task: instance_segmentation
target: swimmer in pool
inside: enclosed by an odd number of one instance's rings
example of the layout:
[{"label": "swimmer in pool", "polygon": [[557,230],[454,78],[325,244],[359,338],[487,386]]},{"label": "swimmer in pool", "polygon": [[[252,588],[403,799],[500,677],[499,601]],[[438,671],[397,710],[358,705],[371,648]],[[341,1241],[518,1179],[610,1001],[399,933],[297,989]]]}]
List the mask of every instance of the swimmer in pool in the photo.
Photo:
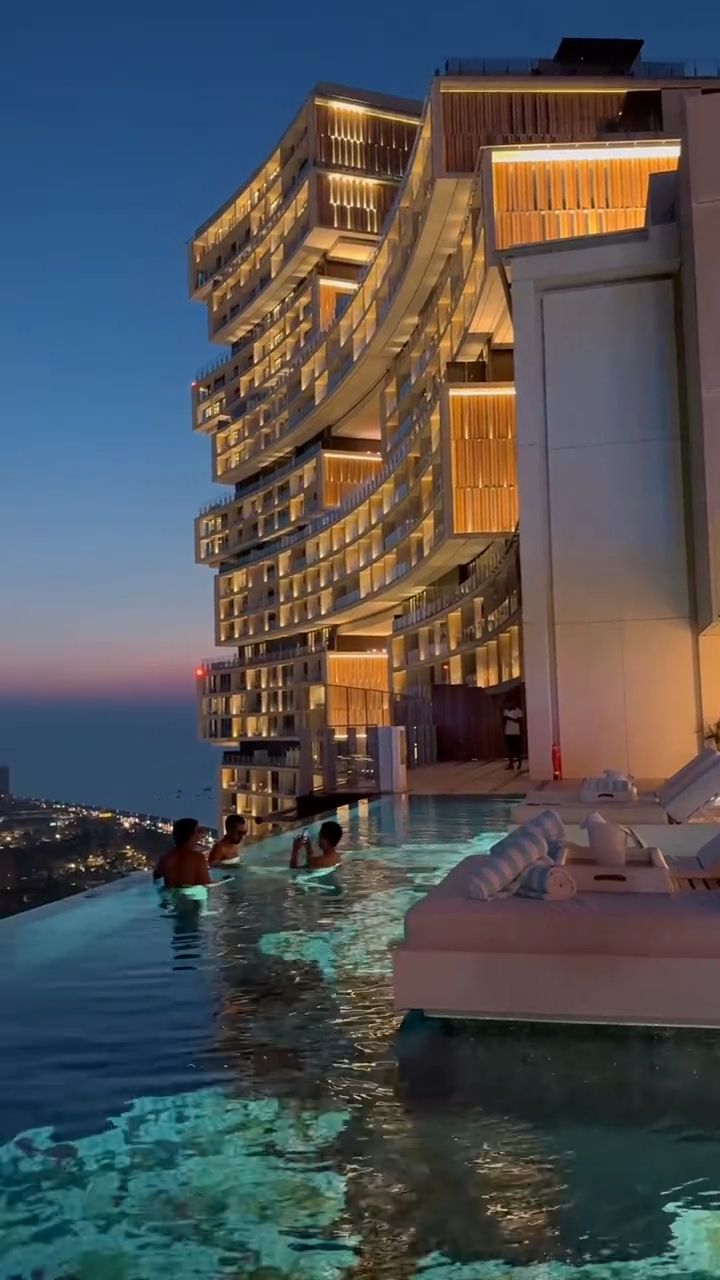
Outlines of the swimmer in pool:
[{"label": "swimmer in pool", "polygon": [[165,889],[181,889],[210,885],[211,881],[206,857],[202,849],[202,843],[205,833],[197,820],[193,818],[182,818],[173,823],[173,835],[174,847],[159,858],[152,877],[155,881],[163,880]]},{"label": "swimmer in pool", "polygon": [[222,839],[215,843],[208,859],[210,867],[217,867],[230,860],[236,860],[240,852],[240,847],[246,832],[246,822],[242,815],[235,813],[229,815],[225,821],[225,833]]},{"label": "swimmer in pool", "polygon": [[[325,869],[330,870],[341,865],[341,857],[338,851],[338,846],[343,834],[340,824],[333,820],[328,820],[322,824],[318,836],[318,847],[316,851],[306,833],[298,837],[293,841],[290,863],[290,870],[300,870],[317,871]],[[301,863],[300,858],[304,849],[305,861]]]}]

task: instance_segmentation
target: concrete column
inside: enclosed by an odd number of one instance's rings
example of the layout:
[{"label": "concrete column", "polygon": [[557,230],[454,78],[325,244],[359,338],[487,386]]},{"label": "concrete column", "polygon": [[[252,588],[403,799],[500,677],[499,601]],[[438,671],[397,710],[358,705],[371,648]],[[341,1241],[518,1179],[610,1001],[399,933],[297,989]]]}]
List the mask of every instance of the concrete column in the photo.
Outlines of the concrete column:
[{"label": "concrete column", "polygon": [[686,544],[675,319],[675,229],[663,228],[657,244],[643,238],[539,252],[513,260],[513,312],[515,325],[520,532],[530,773],[538,780],[550,776],[552,740],[560,741],[565,777],[581,777],[613,766],[643,778],[663,778],[698,750],[701,712],[699,670]]}]

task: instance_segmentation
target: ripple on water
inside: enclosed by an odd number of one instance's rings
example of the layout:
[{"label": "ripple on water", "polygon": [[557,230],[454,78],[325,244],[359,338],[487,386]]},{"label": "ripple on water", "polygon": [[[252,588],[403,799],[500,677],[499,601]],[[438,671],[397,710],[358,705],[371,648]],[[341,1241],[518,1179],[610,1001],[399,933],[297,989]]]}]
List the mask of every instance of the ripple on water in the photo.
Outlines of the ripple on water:
[{"label": "ripple on water", "polygon": [[[210,914],[190,921],[163,916],[156,898],[133,895],[132,946],[110,928],[93,928],[90,949],[75,943],[62,968],[13,991],[17,1019],[0,1064],[0,1101],[21,1095],[55,1125],[32,1128],[0,1147],[1,1280],[153,1280],[167,1271],[178,1277],[333,1280],[707,1280],[720,1274],[720,1052],[714,1038],[569,1029],[458,1026],[393,1015],[389,947],[401,933],[404,911],[462,857],[488,847],[507,825],[507,811],[462,801],[375,805],[348,819],[341,894],[304,893],[287,875],[285,842],[257,849],[231,881],[212,889]],[[68,913],[69,924],[98,907],[91,901]]]}]

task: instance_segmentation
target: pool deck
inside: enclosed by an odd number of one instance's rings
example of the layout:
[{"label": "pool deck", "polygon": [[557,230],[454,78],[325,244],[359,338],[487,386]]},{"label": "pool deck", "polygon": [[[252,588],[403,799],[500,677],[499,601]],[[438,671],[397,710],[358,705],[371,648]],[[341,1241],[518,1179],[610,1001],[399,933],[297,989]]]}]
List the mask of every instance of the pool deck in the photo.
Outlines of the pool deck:
[{"label": "pool deck", "polygon": [[411,795],[426,796],[440,795],[485,796],[505,795],[524,798],[531,786],[526,767],[520,773],[507,771],[504,761],[481,762],[467,761],[455,763],[439,763],[408,770],[408,790]]},{"label": "pool deck", "polygon": [[[469,761],[454,763],[439,763],[408,770],[408,792],[412,795],[510,796],[523,798],[531,791],[542,790],[543,783],[535,783],[530,779],[526,763],[520,773],[507,770],[505,762],[500,760],[488,762]],[[636,781],[640,792],[655,792],[663,783],[664,779],[644,779]],[[561,788],[571,793],[578,791],[583,781],[578,778],[552,784],[554,788]]]}]

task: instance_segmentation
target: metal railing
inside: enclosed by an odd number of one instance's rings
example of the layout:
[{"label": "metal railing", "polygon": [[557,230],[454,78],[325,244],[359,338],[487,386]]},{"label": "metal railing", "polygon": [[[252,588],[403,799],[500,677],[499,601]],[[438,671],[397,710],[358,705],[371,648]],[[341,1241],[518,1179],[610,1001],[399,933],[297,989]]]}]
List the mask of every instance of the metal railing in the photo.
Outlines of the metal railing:
[{"label": "metal railing", "polygon": [[579,72],[552,59],[528,58],[471,58],[446,59],[445,74],[449,76],[490,77],[517,76],[530,76],[547,78],[576,76],[580,79],[599,78],[613,78],[635,80],[676,80],[706,78],[717,78],[720,74],[720,64],[716,61],[699,59],[695,60],[647,61],[640,59],[626,70],[616,72],[596,70],[592,68]]},{"label": "metal railing", "polygon": [[[424,116],[420,122],[409,160],[405,178],[399,187],[380,230],[378,243],[374,253],[358,280],[358,287],[352,300],[353,304],[362,293],[363,306],[362,314],[348,336],[347,341],[352,341],[358,328],[364,321],[381,288],[387,283],[387,296],[385,310],[387,310],[405,275],[406,266],[415,248],[416,236],[411,236],[402,250],[390,257],[382,277],[368,295],[364,288],[377,263],[392,222],[402,210],[402,202],[409,192],[413,202],[419,200],[419,209],[415,210],[418,219],[424,216],[432,185],[432,155],[429,147],[422,173],[419,177],[412,172],[416,154],[420,147],[425,121]],[[212,327],[216,334],[244,306],[262,289],[267,281],[263,279],[257,286]],[[287,261],[307,231],[303,231],[283,244],[283,262]],[[344,314],[335,318],[325,333],[338,329]],[[379,327],[384,316],[384,312],[378,318],[375,330]],[[325,335],[320,334],[318,341]]]},{"label": "metal railing", "polygon": [[[323,515],[314,519],[296,533],[287,535],[259,551],[253,548],[233,560],[232,569],[241,568],[258,559],[264,559],[284,551],[301,542],[310,540],[336,522],[342,520],[382,488],[395,472],[426,424],[439,399],[439,388],[436,388],[431,400],[422,404],[420,415],[416,418],[413,430],[403,442],[392,450],[384,466],[373,478],[357,488],[340,504]],[[337,547],[331,554],[343,548]]]},{"label": "metal railing", "polygon": [[258,247],[259,243],[289,210],[293,201],[307,178],[306,170],[310,161],[306,160],[302,164],[281,201],[258,226],[255,231],[228,261],[215,270],[207,273],[207,278],[213,280],[213,285],[221,283],[238,268]]}]

